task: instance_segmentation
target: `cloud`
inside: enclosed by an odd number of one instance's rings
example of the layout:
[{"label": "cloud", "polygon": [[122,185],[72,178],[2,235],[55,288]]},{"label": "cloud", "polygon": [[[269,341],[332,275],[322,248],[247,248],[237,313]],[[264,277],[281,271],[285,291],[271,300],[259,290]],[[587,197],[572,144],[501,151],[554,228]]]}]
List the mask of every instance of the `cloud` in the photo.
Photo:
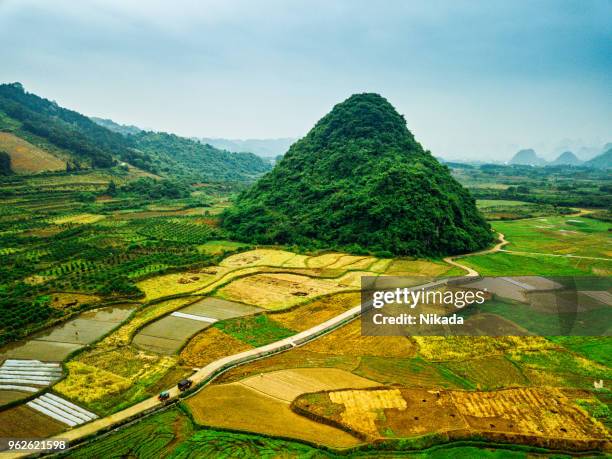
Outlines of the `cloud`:
[{"label": "cloud", "polygon": [[374,2],[358,0],[267,1],[223,0],[208,1],[114,0],[8,0],[0,1],[1,81],[22,81],[28,89],[89,114],[103,116],[138,125],[190,135],[218,137],[274,137],[303,135],[331,106],[356,91],[380,91],[405,114],[416,136],[435,152],[450,155],[509,155],[514,145],[554,144],[568,135],[585,139],[606,137],[612,112],[607,76],[611,72],[612,34],[608,21],[612,8],[610,1],[547,1],[534,2],[478,1],[396,1]]}]

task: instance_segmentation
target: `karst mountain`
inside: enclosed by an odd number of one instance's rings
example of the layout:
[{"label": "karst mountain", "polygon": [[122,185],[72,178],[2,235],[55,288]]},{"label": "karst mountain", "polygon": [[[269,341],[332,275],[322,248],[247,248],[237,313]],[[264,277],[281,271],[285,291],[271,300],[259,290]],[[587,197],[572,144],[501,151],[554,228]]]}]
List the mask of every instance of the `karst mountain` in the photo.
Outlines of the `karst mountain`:
[{"label": "karst mountain", "polygon": [[294,143],[276,167],[238,197],[233,207],[227,209],[222,217],[222,224],[235,239],[264,244],[284,244],[304,247],[402,255],[434,256],[474,251],[488,245],[492,240],[491,229],[477,209],[474,198],[451,175],[450,171],[421,146],[407,128],[405,120],[386,99],[376,93],[355,94],[336,106],[314,126],[306,136]]}]

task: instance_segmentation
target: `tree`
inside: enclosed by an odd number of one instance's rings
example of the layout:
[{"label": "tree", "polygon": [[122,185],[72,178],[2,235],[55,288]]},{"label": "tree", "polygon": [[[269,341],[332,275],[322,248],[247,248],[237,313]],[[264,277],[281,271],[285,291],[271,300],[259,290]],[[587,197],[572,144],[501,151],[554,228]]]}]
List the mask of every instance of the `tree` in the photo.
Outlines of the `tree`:
[{"label": "tree", "polygon": [[9,154],[3,151],[0,151],[0,175],[8,175],[12,174],[11,163],[11,158]]},{"label": "tree", "polygon": [[105,193],[111,196],[115,196],[117,192],[117,190],[115,182],[112,179],[109,183]]}]

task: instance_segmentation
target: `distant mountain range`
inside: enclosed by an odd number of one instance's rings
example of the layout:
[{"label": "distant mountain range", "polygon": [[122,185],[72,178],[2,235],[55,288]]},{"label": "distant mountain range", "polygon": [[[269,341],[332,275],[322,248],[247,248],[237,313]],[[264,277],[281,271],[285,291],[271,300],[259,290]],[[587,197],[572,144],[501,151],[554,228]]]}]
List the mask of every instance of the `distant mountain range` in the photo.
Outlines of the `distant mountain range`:
[{"label": "distant mountain range", "polygon": [[144,130],[132,125],[125,125],[119,124],[110,119],[106,119],[95,117],[88,117],[97,124],[106,128],[114,132],[124,135],[133,134],[138,134]]},{"label": "distant mountain range", "polygon": [[601,169],[612,169],[612,144],[606,144],[609,148],[608,150],[592,159],[584,163],[586,166]]},{"label": "distant mountain range", "polygon": [[75,111],[64,108],[54,102],[25,91],[20,83],[0,84],[0,150],[8,155],[11,172],[22,173],[32,173],[53,170],[75,170],[91,168],[108,168],[125,163],[157,175],[190,177],[195,180],[228,181],[252,180],[271,168],[270,163],[251,153],[233,153],[171,134],[143,131],[133,126],[122,126],[110,120],[91,119]]},{"label": "distant mountain range", "polygon": [[577,166],[583,163],[575,154],[570,151],[566,151],[561,154],[553,161],[548,164],[551,165],[570,165]]},{"label": "distant mountain range", "polygon": [[542,166],[546,164],[546,160],[538,156],[533,149],[524,149],[517,152],[510,161],[509,164],[519,165]]},{"label": "distant mountain range", "polygon": [[250,152],[262,157],[269,158],[275,158],[280,155],[284,155],[292,144],[297,140],[294,138],[258,139],[235,139],[213,138],[196,138],[202,143],[211,145],[215,147],[233,152]]},{"label": "distant mountain range", "polygon": [[612,168],[612,143],[607,143],[601,153],[590,160],[585,162],[581,161],[572,151],[566,151],[560,154],[555,160],[548,162],[543,158],[537,155],[533,149],[524,149],[517,152],[509,162],[509,164],[516,165],[543,166],[561,166],[559,165],[594,167],[592,168],[605,169]]}]

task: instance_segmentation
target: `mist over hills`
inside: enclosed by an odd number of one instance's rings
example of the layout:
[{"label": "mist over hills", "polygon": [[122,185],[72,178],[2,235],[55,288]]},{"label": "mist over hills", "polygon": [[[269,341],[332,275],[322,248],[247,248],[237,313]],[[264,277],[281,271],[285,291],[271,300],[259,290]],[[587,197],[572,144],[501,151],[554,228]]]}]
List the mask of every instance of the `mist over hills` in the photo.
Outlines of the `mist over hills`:
[{"label": "mist over hills", "polygon": [[222,225],[236,239],[265,244],[295,244],[307,247],[332,248],[356,252],[371,251],[385,254],[436,255],[467,252],[484,247],[493,240],[490,228],[476,207],[474,197],[452,177],[448,168],[440,163],[415,140],[404,119],[387,100],[377,94],[368,93],[354,95],[336,106],[314,126],[306,136],[294,143],[272,171],[264,176],[252,187],[240,195],[233,206],[222,215]]},{"label": "mist over hills", "polygon": [[551,165],[572,165],[576,166],[583,163],[575,154],[570,151],[566,151],[561,154],[553,161],[548,164]]},{"label": "mist over hills", "polygon": [[546,164],[546,160],[538,156],[533,149],[524,149],[519,151],[513,156],[509,162],[510,164],[523,165],[541,166]]},{"label": "mist over hills", "polygon": [[196,138],[200,142],[211,145],[218,148],[233,152],[250,152],[266,158],[273,158],[286,153],[289,148],[296,140],[295,138],[254,139],[235,139],[213,138]]}]

